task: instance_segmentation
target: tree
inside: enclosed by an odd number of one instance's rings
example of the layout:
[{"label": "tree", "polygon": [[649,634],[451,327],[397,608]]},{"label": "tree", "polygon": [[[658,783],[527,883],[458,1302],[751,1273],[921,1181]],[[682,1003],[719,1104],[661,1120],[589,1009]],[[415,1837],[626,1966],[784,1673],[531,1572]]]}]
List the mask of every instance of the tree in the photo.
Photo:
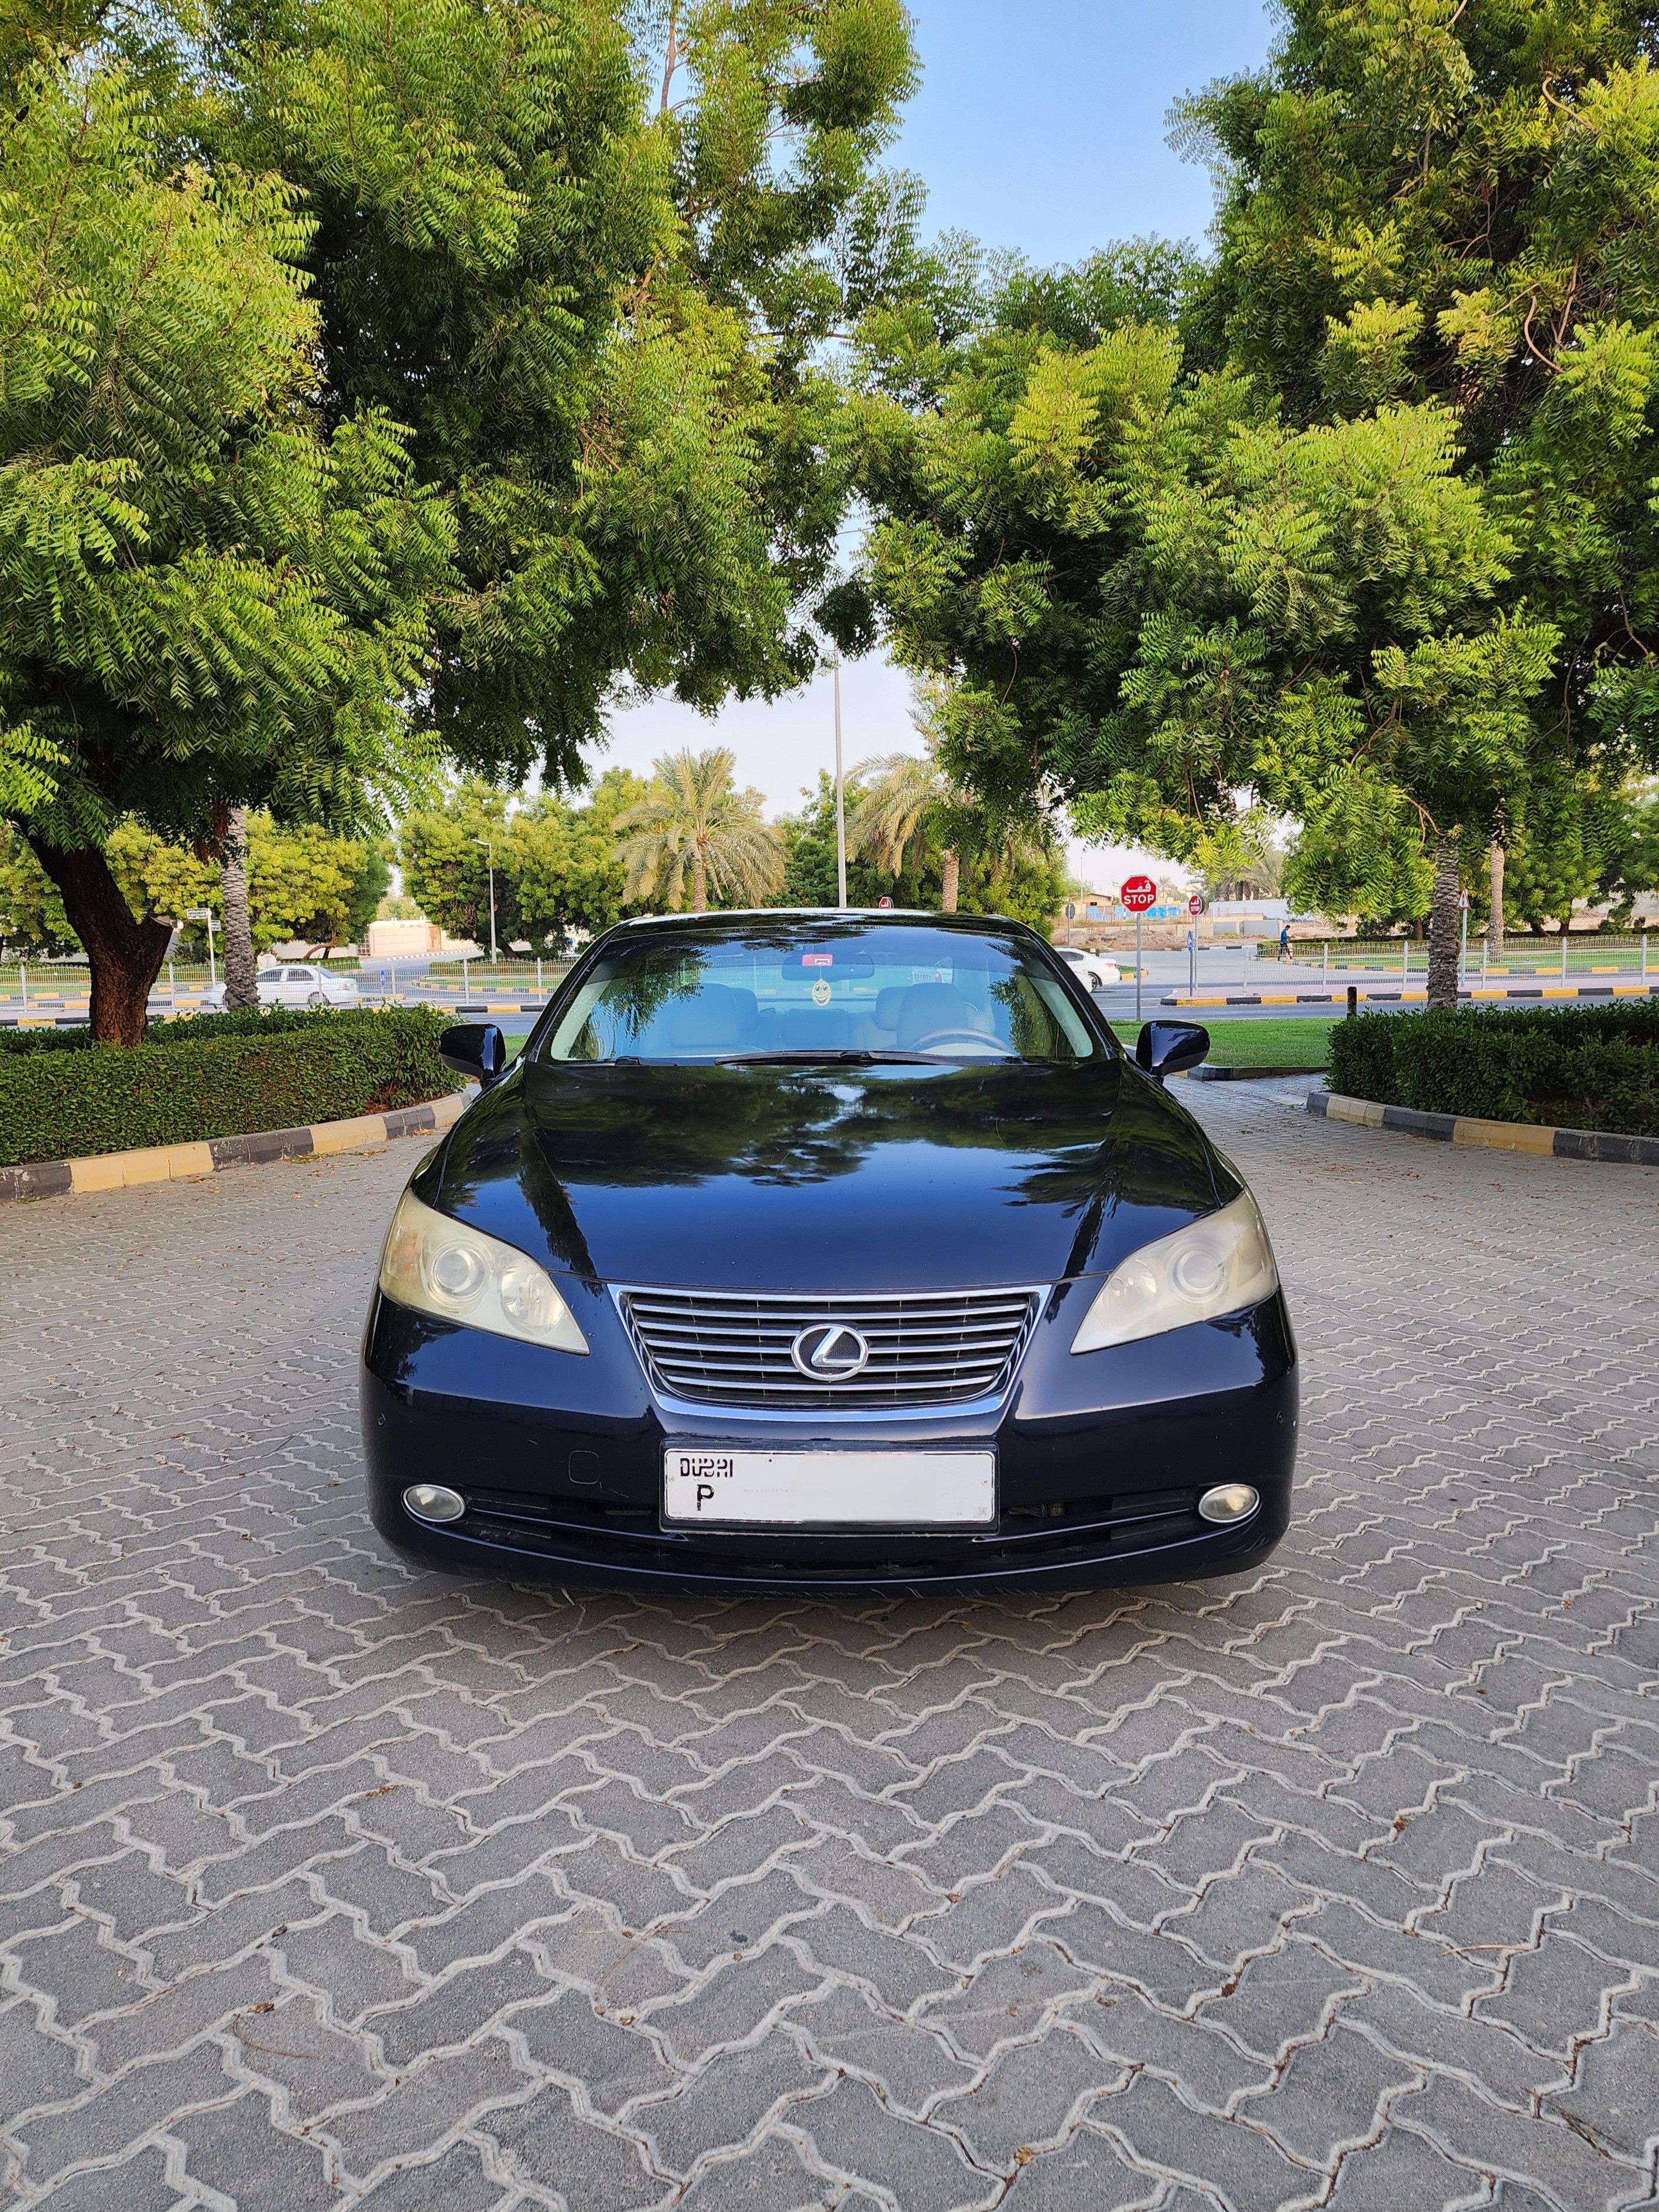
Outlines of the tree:
[{"label": "tree", "polygon": [[971,799],[948,777],[932,750],[924,757],[900,753],[874,757],[860,764],[854,773],[861,787],[848,825],[848,853],[868,860],[884,874],[896,877],[908,865],[914,868],[930,848],[937,851],[941,870],[941,910],[951,914],[957,909],[963,843],[970,832]]},{"label": "tree", "polygon": [[246,807],[239,805],[228,808],[225,832],[220,846],[222,859],[222,897],[224,921],[225,1006],[231,1011],[256,1011],[258,1006],[256,957],[249,900],[247,812]]},{"label": "tree", "polygon": [[[802,806],[777,824],[784,844],[785,872],[778,902],[784,906],[833,908],[837,907],[839,888],[835,781],[827,770],[820,770],[815,788],[802,790]],[[848,853],[848,895],[850,907],[873,907],[883,894],[894,895],[891,878]],[[844,779],[844,803],[849,820],[861,793],[855,775]],[[897,903],[915,902],[895,897]]]},{"label": "tree", "polygon": [[8,85],[9,112],[0,161],[0,569],[7,614],[0,635],[0,809],[24,831],[91,961],[91,1030],[101,1041],[136,1042],[169,931],[123,900],[103,851],[120,817],[222,851],[233,807],[257,801],[299,813],[354,809],[365,778],[386,773],[422,662],[425,593],[447,566],[447,517],[410,483],[402,438],[381,414],[350,410],[325,429],[312,412],[319,332],[296,265],[307,230],[287,187],[272,177],[204,172],[171,157],[164,92],[132,65],[69,51],[28,60]]},{"label": "tree", "polygon": [[603,930],[619,919],[628,905],[626,875],[617,826],[618,817],[647,800],[650,787],[629,770],[612,769],[601,777],[587,805],[579,807],[548,796],[528,804],[514,819],[508,857],[516,876],[516,894],[526,932],[557,942],[574,929]]},{"label": "tree", "polygon": [[[92,960],[94,1033],[133,1041],[164,940],[118,898],[99,853],[122,813],[233,858],[239,806],[349,825],[412,788],[434,743],[489,774],[573,782],[617,685],[665,686],[706,707],[732,690],[777,691],[810,671],[814,648],[801,612],[831,556],[846,489],[836,392],[813,349],[883,282],[879,258],[852,250],[893,192],[872,171],[915,70],[902,0],[712,0],[663,13],[608,0],[390,2],[369,13],[298,0],[174,9],[37,9],[0,36],[13,124],[1,153],[0,461],[14,460],[0,511],[8,629],[0,641],[1,810],[26,828],[71,907]],[[657,112],[625,21],[666,41]]]},{"label": "tree", "polygon": [[1274,826],[1265,815],[1259,813],[1207,826],[1195,842],[1189,860],[1206,897],[1212,901],[1270,898],[1279,896],[1283,884],[1286,854],[1275,839]]},{"label": "tree", "polygon": [[937,316],[930,391],[920,394],[911,364],[927,351],[872,319],[858,361],[864,401],[863,484],[881,514],[861,586],[902,659],[955,680],[941,744],[948,767],[994,808],[1015,808],[1046,785],[1073,799],[1079,825],[1188,857],[1206,825],[1259,804],[1301,819],[1322,863],[1364,877],[1377,823],[1407,838],[1432,870],[1431,999],[1455,991],[1459,875],[1528,821],[1654,763],[1659,736],[1653,435],[1659,126],[1644,15],[1629,4],[1365,7],[1289,0],[1284,42],[1261,76],[1212,88],[1184,107],[1180,138],[1214,161],[1222,186],[1217,259],[1161,314],[1133,310],[1080,337],[1069,309],[994,286],[966,331]]},{"label": "tree", "polygon": [[1521,771],[1531,732],[1528,705],[1548,667],[1554,634],[1548,625],[1492,617],[1510,541],[1457,470],[1452,425],[1427,406],[1295,431],[1244,378],[1186,375],[1179,337],[1153,325],[1126,325],[1082,352],[1060,349],[1045,333],[992,326],[964,347],[940,414],[904,416],[878,389],[870,394],[871,438],[881,437],[884,516],[874,534],[867,580],[899,658],[944,681],[938,725],[941,763],[995,817],[1017,818],[1045,788],[1068,796],[1078,830],[1194,859],[1206,832],[1238,817],[1239,798],[1326,826],[1328,842],[1362,850],[1353,827],[1403,799],[1419,821],[1463,822]]},{"label": "tree", "polygon": [[409,814],[398,832],[401,864],[416,908],[458,937],[485,941],[489,933],[489,855],[494,858],[498,936],[509,942],[560,943],[573,928],[603,929],[618,919],[628,903],[625,868],[620,854],[617,818],[647,797],[648,785],[629,771],[611,769],[599,781],[587,805],[580,806],[550,793],[534,796],[509,813],[509,794],[475,779],[465,779],[435,804]]},{"label": "tree", "polygon": [[[283,826],[258,811],[248,817],[247,895],[252,945],[259,951],[295,939],[316,946],[360,940],[389,880],[389,855],[384,838],[343,839],[314,825]],[[127,908],[136,919],[156,922],[167,939],[191,908],[204,908],[222,922],[222,866],[195,848],[162,840],[131,817],[117,824],[101,856]],[[71,952],[81,950],[52,883],[20,834],[0,823],[0,941],[32,951]]]},{"label": "tree", "polygon": [[495,854],[495,903],[497,939],[509,943],[525,933],[518,902],[516,871],[507,864],[511,830],[507,816],[508,793],[470,777],[431,805],[406,815],[398,832],[399,860],[406,888],[422,914],[459,939],[488,944],[489,934],[489,876],[491,851]]},{"label": "tree", "polygon": [[783,842],[777,830],[763,821],[759,793],[735,791],[732,777],[734,756],[723,747],[695,754],[685,749],[655,762],[655,777],[647,797],[616,817],[629,900],[654,900],[673,913],[682,910],[689,892],[691,912],[706,912],[711,898],[724,905],[755,907],[768,903],[781,887],[784,873]]},{"label": "tree", "polygon": [[432,604],[434,653],[417,714],[453,761],[494,782],[576,786],[618,683],[713,707],[728,692],[775,694],[809,674],[815,651],[800,610],[828,569],[844,504],[846,465],[835,384],[813,359],[820,343],[884,280],[879,258],[851,252],[847,227],[870,228],[892,191],[872,170],[915,74],[902,0],[523,0],[502,9],[476,0],[392,0],[373,10],[264,0],[223,14],[198,128],[244,168],[276,170],[300,189],[314,225],[304,246],[330,380],[321,402],[330,421],[379,408],[408,428],[417,478],[441,495],[458,532],[457,581]]},{"label": "tree", "polygon": [[9,957],[61,956],[79,949],[55,887],[46,875],[20,832],[0,819],[0,944]]}]

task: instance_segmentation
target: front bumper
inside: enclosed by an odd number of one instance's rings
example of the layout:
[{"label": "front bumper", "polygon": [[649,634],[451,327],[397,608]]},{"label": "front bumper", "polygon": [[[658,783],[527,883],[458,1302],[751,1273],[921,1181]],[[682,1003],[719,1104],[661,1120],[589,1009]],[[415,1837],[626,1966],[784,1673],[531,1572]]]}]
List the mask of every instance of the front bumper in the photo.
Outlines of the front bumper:
[{"label": "front bumper", "polygon": [[[997,1405],[915,1415],[776,1417],[672,1404],[654,1397],[616,1306],[600,1285],[560,1278],[592,1351],[578,1358],[423,1318],[376,1293],[365,1335],[360,1407],[374,1524],[398,1547],[452,1570],[501,1571],[520,1580],[690,1586],[765,1592],[1099,1587],[1246,1571],[1267,1556],[1288,1527],[1297,1421],[1297,1354],[1281,1295],[1237,1317],[1080,1357],[1068,1348],[1095,1283],[1063,1284],[1048,1301],[1006,1398]],[[664,1527],[660,1510],[663,1452],[669,1444],[775,1449],[994,1446],[998,1456],[999,1519],[989,1529],[970,1532],[720,1530]],[[1246,1522],[1214,1528],[1197,1516],[1198,1494],[1216,1483],[1253,1485],[1261,1504]],[[441,1528],[410,1517],[401,1503],[404,1488],[422,1480],[459,1490],[469,1510]]]}]

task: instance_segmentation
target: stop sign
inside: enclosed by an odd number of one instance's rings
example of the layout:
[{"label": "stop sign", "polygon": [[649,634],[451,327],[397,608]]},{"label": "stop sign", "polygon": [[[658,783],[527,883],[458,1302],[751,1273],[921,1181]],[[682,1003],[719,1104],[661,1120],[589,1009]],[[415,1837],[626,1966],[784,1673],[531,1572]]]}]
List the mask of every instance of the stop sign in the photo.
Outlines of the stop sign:
[{"label": "stop sign", "polygon": [[1127,878],[1121,885],[1120,894],[1121,903],[1125,910],[1133,914],[1141,914],[1149,910],[1157,903],[1158,893],[1157,885],[1153,879],[1145,875],[1137,875]]},{"label": "stop sign", "polygon": [[1192,917],[1196,918],[1202,915],[1204,908],[1204,902],[1201,894],[1194,892],[1190,895],[1187,902],[1187,910]]}]

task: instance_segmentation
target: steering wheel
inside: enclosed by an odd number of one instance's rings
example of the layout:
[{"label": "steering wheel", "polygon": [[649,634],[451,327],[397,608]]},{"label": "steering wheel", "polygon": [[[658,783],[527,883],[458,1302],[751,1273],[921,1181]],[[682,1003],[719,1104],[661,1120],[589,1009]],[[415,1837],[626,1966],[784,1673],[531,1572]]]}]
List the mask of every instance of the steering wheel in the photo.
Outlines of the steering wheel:
[{"label": "steering wheel", "polygon": [[963,1027],[942,1028],[919,1036],[915,1042],[915,1048],[921,1050],[956,1042],[970,1043],[983,1051],[998,1057],[1018,1057],[1013,1051],[988,1033]]}]

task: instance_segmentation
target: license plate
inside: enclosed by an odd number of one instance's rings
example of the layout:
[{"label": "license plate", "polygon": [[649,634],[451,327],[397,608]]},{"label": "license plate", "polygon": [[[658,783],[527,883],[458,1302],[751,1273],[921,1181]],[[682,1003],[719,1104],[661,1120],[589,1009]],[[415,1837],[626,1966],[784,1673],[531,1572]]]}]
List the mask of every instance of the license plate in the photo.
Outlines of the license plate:
[{"label": "license plate", "polygon": [[989,1526],[996,1516],[995,1455],[989,1451],[671,1449],[665,1453],[663,1520],[673,1524],[925,1528]]}]

